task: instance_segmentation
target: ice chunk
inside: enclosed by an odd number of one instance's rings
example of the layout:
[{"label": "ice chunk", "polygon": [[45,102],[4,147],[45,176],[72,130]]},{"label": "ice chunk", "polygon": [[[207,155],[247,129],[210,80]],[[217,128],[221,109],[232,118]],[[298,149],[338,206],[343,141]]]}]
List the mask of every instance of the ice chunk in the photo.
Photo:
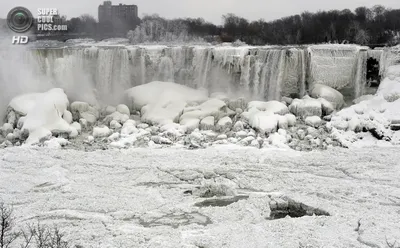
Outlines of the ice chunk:
[{"label": "ice chunk", "polygon": [[271,112],[275,114],[284,115],[290,112],[288,108],[284,103],[276,101],[270,101],[266,102],[258,101],[253,101],[248,104],[248,108],[250,109],[255,108],[261,111],[266,111]]}]

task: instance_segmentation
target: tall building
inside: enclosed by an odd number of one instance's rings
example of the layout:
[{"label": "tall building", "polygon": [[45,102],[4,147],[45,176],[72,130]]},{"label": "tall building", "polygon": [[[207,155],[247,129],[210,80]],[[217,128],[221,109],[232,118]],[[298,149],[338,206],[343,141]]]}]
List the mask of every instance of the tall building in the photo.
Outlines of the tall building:
[{"label": "tall building", "polygon": [[138,19],[138,9],[137,5],[126,5],[124,4],[114,5],[113,6],[111,1],[104,1],[103,5],[100,5],[98,9],[98,18],[100,23],[110,22],[114,23],[118,21],[122,21],[124,23],[130,25],[128,24],[136,23]]}]

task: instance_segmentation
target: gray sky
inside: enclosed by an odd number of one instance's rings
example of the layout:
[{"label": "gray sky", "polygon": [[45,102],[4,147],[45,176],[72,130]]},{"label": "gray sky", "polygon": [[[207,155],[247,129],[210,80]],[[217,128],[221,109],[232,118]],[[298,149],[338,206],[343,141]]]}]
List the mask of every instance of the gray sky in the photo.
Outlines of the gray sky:
[{"label": "gray sky", "polygon": [[[347,8],[353,10],[357,7],[362,6],[371,7],[376,4],[380,4],[392,8],[400,8],[400,0],[377,0],[373,1],[369,0],[305,0],[114,0],[113,4],[123,3],[124,4],[136,4],[139,8],[139,15],[157,13],[161,16],[169,18],[180,17],[201,17],[216,24],[220,24],[222,19],[222,15],[228,13],[233,13],[251,20],[256,20],[262,18],[269,21],[286,16],[300,13],[307,10],[313,12],[320,10],[343,9]],[[8,11],[16,6],[23,6],[27,8],[36,16],[37,8],[57,8],[62,15],[67,15],[68,18],[75,17],[85,13],[89,13],[97,18],[97,9],[102,0],[0,0],[0,18],[6,18]]]}]

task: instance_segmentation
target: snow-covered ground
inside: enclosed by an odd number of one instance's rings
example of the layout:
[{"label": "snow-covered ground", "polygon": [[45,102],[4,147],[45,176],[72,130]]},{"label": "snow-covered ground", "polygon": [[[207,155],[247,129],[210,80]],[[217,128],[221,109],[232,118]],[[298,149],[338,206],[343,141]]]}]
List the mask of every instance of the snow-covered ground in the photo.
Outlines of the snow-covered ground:
[{"label": "snow-covered ground", "polygon": [[[56,224],[65,231],[69,240],[80,247],[282,247],[387,247],[386,242],[400,241],[400,148],[381,148],[345,149],[333,148],[326,151],[298,152],[291,150],[240,148],[228,146],[219,146],[213,148],[190,150],[168,148],[162,149],[135,149],[86,152],[67,149],[59,150],[54,149],[14,147],[0,150],[0,198],[12,206],[20,226],[38,219],[45,224]],[[288,198],[307,205],[330,216],[310,216],[269,220],[271,209],[287,206]],[[211,196],[210,192],[219,192],[228,196],[212,198],[220,199],[217,203],[223,204],[222,199],[242,199],[227,206],[200,206],[208,204],[199,204]]]}]

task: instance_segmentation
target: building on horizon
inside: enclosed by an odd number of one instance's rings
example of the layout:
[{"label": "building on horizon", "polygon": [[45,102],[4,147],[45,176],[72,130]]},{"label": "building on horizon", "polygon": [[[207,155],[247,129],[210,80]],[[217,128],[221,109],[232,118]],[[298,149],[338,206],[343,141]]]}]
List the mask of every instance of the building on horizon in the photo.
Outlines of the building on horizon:
[{"label": "building on horizon", "polygon": [[138,5],[124,5],[126,4],[112,5],[112,1],[104,1],[102,5],[99,5],[98,10],[98,16],[99,24],[105,27],[107,26],[111,29],[115,31],[117,30],[121,31],[125,31],[136,28],[139,23],[138,12]]}]

